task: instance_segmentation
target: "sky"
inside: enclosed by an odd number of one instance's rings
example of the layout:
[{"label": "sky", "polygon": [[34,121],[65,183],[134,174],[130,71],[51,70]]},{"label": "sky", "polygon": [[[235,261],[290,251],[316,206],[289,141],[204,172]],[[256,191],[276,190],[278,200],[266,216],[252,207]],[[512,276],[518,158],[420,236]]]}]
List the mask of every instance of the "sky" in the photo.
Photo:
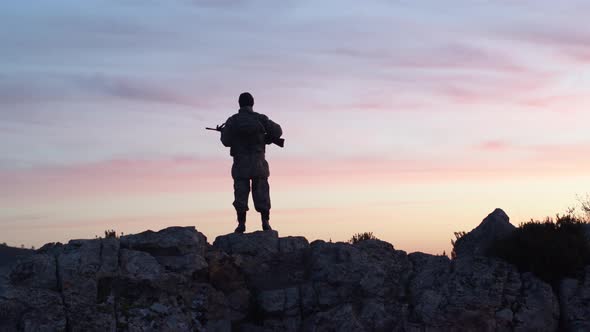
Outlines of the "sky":
[{"label": "sky", "polygon": [[[0,242],[30,247],[73,238],[93,238],[109,228],[127,234],[176,225],[193,225],[211,241],[235,228],[230,152],[219,142],[219,134],[203,128],[220,124],[238,110],[237,96],[246,90],[254,94],[256,111],[265,114],[283,127],[286,148],[268,147],[272,204],[271,223],[281,236],[301,235],[313,240],[345,241],[357,232],[369,232],[407,252],[448,253],[453,232],[473,229],[494,208],[504,208],[514,224],[562,212],[590,190],[590,32],[587,28],[588,1],[499,1],[376,0],[358,1],[169,0],[58,0],[48,1],[10,0],[0,3],[0,181]],[[247,231],[260,230],[260,222],[251,202]]]}]

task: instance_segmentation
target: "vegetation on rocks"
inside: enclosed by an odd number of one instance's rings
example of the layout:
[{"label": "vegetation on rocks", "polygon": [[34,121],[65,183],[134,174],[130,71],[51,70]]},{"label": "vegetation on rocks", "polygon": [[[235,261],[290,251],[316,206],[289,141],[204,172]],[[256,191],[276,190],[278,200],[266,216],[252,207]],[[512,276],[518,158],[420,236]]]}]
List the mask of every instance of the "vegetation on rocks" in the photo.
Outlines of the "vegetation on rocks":
[{"label": "vegetation on rocks", "polygon": [[495,242],[490,250],[490,254],[501,258],[517,266],[521,272],[532,272],[544,281],[556,286],[558,281],[566,277],[578,277],[586,265],[590,264],[590,243],[586,236],[588,224],[585,220],[569,213],[568,215],[557,215],[555,219],[549,217],[542,221],[530,221],[522,224],[508,237]]},{"label": "vegetation on rocks", "polygon": [[350,240],[347,242],[351,244],[356,244],[362,241],[367,240],[375,240],[378,238],[371,232],[363,232],[365,233],[360,233],[354,234]]}]

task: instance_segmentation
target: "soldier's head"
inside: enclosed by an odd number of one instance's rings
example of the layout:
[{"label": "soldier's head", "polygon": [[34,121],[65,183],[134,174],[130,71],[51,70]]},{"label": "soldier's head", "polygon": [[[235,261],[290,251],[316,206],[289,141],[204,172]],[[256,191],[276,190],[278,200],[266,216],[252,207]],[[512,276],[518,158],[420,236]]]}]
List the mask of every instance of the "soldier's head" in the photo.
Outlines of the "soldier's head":
[{"label": "soldier's head", "polygon": [[245,93],[240,94],[239,99],[239,106],[242,107],[250,106],[251,108],[254,104],[254,100],[251,94],[247,92],[243,92]]}]

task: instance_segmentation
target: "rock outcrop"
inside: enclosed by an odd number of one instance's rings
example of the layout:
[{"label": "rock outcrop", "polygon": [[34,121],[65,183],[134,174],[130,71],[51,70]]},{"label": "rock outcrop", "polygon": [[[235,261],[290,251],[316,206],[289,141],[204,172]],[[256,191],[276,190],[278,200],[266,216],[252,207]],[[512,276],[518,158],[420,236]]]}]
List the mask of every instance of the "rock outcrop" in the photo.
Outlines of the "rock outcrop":
[{"label": "rock outcrop", "polygon": [[501,209],[497,208],[482,221],[479,226],[474,229],[456,241],[454,248],[457,257],[468,256],[485,256],[493,243],[498,240],[505,238],[513,232],[516,228],[509,221],[508,215]]},{"label": "rock outcrop", "polygon": [[590,265],[585,270],[584,276],[581,280],[571,279],[562,280],[560,287],[560,302],[562,321],[565,329],[571,331],[590,331]]},{"label": "rock outcrop", "polygon": [[0,289],[0,331],[555,331],[563,327],[572,330],[588,330],[590,315],[586,305],[590,298],[590,269],[583,280],[564,280],[558,299],[550,286],[529,273],[519,273],[515,267],[503,261],[481,255],[487,235],[497,232],[505,234],[509,229],[507,216],[497,209],[476,229],[464,237],[457,259],[420,253],[408,254],[383,241],[367,240],[354,244],[317,241],[310,243],[303,237],[279,237],[276,231],[218,236],[211,245],[194,227],[175,227],[116,238],[70,241],[67,245],[49,244],[21,260],[6,276],[6,285]]}]

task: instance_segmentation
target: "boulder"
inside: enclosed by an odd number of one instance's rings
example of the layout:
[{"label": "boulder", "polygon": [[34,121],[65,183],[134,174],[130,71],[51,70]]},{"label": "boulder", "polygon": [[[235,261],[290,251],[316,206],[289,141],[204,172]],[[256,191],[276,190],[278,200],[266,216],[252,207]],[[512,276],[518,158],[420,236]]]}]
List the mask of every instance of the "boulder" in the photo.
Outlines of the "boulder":
[{"label": "boulder", "polygon": [[199,272],[207,268],[207,263],[204,257],[207,247],[206,237],[193,227],[169,227],[158,232],[148,231],[139,234],[123,236],[120,241],[122,248],[146,252],[155,258],[166,270],[191,275],[196,272]]},{"label": "boulder", "polygon": [[241,234],[237,233],[232,233],[217,237],[212,246],[229,254],[234,254],[254,256],[262,256],[266,257],[275,254],[279,252],[279,240],[277,231],[258,231],[251,233],[245,233]]},{"label": "boulder", "polygon": [[492,244],[496,241],[507,237],[517,228],[509,222],[509,216],[501,209],[497,208],[491,213],[474,229],[456,241],[454,248],[455,253],[457,257],[468,256],[487,255]]},{"label": "boulder", "polygon": [[299,236],[291,236],[279,238],[279,250],[281,254],[289,253],[299,251],[297,250],[302,250],[309,247],[309,243],[306,238]]},{"label": "boulder", "polygon": [[252,233],[243,233],[245,234],[233,233],[217,237],[213,244],[213,248],[226,253],[230,255],[234,263],[244,275],[248,283],[255,288],[266,288],[272,280],[272,265],[278,261],[276,259],[279,255],[279,240],[277,231],[257,231]]},{"label": "boulder", "polygon": [[292,288],[269,290],[261,291],[258,296],[258,304],[263,313],[270,315],[276,314],[293,315],[298,312],[299,304],[300,300],[299,295],[299,289],[296,287],[290,287]]},{"label": "boulder", "polygon": [[163,273],[163,268],[153,256],[145,252],[125,249],[121,249],[121,271],[122,275],[131,279],[139,281],[154,281],[161,277]]}]

